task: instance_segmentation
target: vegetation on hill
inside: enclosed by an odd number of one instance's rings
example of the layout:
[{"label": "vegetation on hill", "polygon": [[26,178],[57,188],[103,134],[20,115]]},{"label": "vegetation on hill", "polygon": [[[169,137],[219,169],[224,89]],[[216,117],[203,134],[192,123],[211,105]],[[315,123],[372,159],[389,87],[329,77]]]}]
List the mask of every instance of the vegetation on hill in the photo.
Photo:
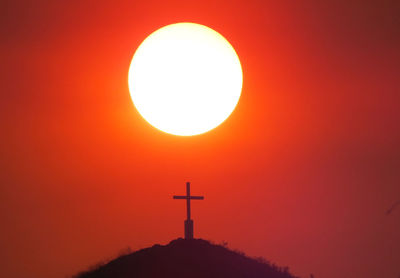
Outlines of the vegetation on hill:
[{"label": "vegetation on hill", "polygon": [[229,250],[224,246],[216,245],[204,240],[198,239],[189,240],[177,239],[164,246],[158,244],[151,247],[137,251],[127,255],[123,255],[95,269],[78,274],[76,278],[161,278],[237,278],[297,278],[289,273],[288,268],[281,268],[274,265],[263,259],[254,259],[246,256],[240,252]]}]

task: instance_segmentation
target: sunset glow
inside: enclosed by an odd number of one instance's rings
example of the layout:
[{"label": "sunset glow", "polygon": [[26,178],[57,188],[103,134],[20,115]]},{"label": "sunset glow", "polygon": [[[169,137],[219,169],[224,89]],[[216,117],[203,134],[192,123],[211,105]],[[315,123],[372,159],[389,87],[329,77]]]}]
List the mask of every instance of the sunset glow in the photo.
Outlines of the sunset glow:
[{"label": "sunset glow", "polygon": [[[199,277],[238,278],[241,274],[257,278],[288,278],[287,271],[297,278],[400,278],[400,77],[399,1],[237,1],[215,0],[189,1],[178,0],[112,1],[21,1],[6,1],[2,13],[1,36],[2,70],[0,110],[1,119],[0,238],[1,278],[52,278],[56,277],[95,278],[194,278]],[[268,261],[284,276],[264,275],[252,267]],[[113,272],[96,275],[87,274],[120,257],[124,264],[112,263]],[[228,248],[233,256],[211,252],[205,240],[210,240],[220,252]],[[219,267],[223,265],[230,271],[225,276]],[[240,260],[250,269],[241,268]]]}]

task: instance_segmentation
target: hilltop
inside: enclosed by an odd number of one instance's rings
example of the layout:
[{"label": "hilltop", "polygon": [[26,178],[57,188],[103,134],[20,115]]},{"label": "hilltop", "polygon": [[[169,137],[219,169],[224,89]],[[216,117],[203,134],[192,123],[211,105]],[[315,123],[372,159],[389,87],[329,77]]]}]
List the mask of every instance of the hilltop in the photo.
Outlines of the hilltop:
[{"label": "hilltop", "polygon": [[95,269],[78,274],[77,278],[160,278],[218,278],[297,278],[289,273],[287,268],[281,268],[274,265],[263,259],[255,259],[248,257],[242,253],[230,250],[223,246],[213,244],[207,241],[200,239],[185,240],[183,239],[176,239],[165,245],[156,245],[125,255],[119,257]]}]

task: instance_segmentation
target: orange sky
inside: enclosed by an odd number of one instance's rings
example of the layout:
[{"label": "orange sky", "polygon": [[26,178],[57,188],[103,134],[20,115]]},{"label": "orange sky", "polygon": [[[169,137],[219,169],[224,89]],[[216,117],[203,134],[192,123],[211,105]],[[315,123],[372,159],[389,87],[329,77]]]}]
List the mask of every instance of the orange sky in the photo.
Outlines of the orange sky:
[{"label": "orange sky", "polygon": [[[231,248],[240,249],[252,256],[262,256],[280,265],[289,266],[293,273],[307,278],[311,272],[317,277],[397,277],[400,273],[400,208],[387,217],[384,212],[400,198],[400,131],[399,127],[400,5],[394,1],[303,1],[296,3],[292,1],[67,1],[9,1],[2,4],[0,49],[2,58],[1,107],[0,257],[2,276],[12,278],[35,277],[65,277],[114,256],[129,245],[133,250],[164,242],[183,235],[184,203],[172,200],[172,195],[184,193],[186,180],[192,181],[192,194],[202,194],[207,199],[193,203],[196,236],[217,242],[227,241]],[[145,122],[134,108],[128,91],[127,74],[131,58],[136,48],[147,35],[166,24],[189,21],[207,25],[224,35],[235,48],[242,62],[244,77],[242,97],[232,116],[215,130],[196,137],[177,137],[160,132]]]}]

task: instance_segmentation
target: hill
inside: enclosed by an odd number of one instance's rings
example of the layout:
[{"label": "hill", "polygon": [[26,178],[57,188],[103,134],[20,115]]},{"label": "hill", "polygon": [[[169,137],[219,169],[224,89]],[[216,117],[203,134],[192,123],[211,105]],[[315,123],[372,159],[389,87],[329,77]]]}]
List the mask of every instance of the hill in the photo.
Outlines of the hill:
[{"label": "hill", "polygon": [[250,258],[239,252],[232,251],[220,245],[216,245],[204,240],[198,239],[189,240],[177,239],[164,246],[158,244],[148,248],[140,250],[130,254],[124,255],[101,266],[96,269],[79,274],[75,277],[83,278],[161,278],[226,278],[297,278],[289,273],[287,268],[280,268],[264,260]]}]

